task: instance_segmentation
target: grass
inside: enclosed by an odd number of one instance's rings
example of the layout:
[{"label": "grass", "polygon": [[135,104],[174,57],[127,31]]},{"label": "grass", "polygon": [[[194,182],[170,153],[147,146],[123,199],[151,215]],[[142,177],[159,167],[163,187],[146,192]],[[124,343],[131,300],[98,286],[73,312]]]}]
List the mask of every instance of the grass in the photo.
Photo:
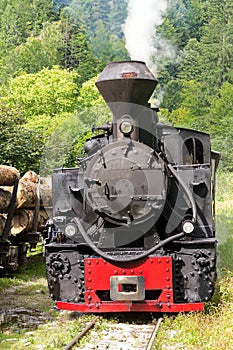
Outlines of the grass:
[{"label": "grass", "polygon": [[[39,317],[45,313],[45,318],[49,319],[52,317],[56,317],[57,313],[53,308],[54,304],[52,300],[49,298],[47,284],[45,277],[45,265],[43,256],[39,254],[29,257],[26,265],[19,268],[17,272],[4,278],[0,278],[0,282],[1,314],[4,315],[4,310],[14,310],[21,308],[30,310],[36,309],[34,317],[38,316]],[[8,316],[6,323],[0,324],[0,349],[12,349],[13,344],[17,344],[20,339],[25,336],[27,330],[21,327],[21,319],[16,316],[12,318]],[[9,315],[8,311],[5,312]],[[17,312],[14,314],[18,315]]]},{"label": "grass", "polygon": [[39,283],[40,279],[45,277],[45,267],[44,260],[42,256],[42,255],[37,253],[37,255],[30,255],[27,259],[27,263],[23,266],[19,268],[17,272],[10,274],[6,277],[0,278],[0,293],[5,289],[10,288],[14,286],[22,285],[22,283],[26,283],[32,280],[33,278],[34,284],[37,282]]},{"label": "grass", "polygon": [[216,196],[217,204],[219,204],[219,202],[225,202],[226,206],[227,204],[227,202],[233,204],[233,173],[219,172],[217,172],[217,177]]},{"label": "grass", "polygon": [[[39,349],[41,350],[46,349],[61,350],[66,345],[79,333],[85,328],[87,322],[91,321],[94,317],[91,315],[86,315],[79,318],[71,319],[67,318],[64,311],[57,319],[55,322],[51,322],[44,325],[38,327],[38,329],[32,332],[26,332],[18,336],[17,342],[14,343],[4,342],[1,345],[1,349],[22,350],[26,349],[31,350]],[[6,347],[4,347],[6,343]]]},{"label": "grass", "polygon": [[226,173],[220,172],[217,177],[216,206],[216,227],[218,243],[218,270],[220,275],[222,274],[221,270],[228,270],[233,272],[233,263],[232,259],[233,255],[233,195],[233,173]]},{"label": "grass", "polygon": [[180,314],[175,317],[165,317],[164,321],[154,343],[153,348],[155,350],[175,349],[196,350],[210,350],[214,349],[218,350],[227,349],[233,349],[233,274],[228,272],[225,276],[219,283],[219,293],[220,301],[218,305],[216,305],[210,302],[206,305],[205,311],[198,313]]},{"label": "grass", "polygon": [[[81,315],[74,313],[63,311],[58,312],[55,308],[55,304],[48,295],[47,282],[45,276],[45,268],[44,259],[42,255],[29,254],[28,261],[26,265],[18,270],[14,275],[6,277],[0,279],[0,293],[1,303],[10,303],[10,307],[24,307],[30,310],[34,309],[39,310],[39,314],[42,312],[53,318],[52,321],[48,321],[38,327],[26,329],[21,328],[19,319],[2,326],[0,322],[0,350],[34,350],[38,349],[40,350],[47,349],[61,350],[66,345],[85,327],[86,323],[93,319],[93,315]],[[97,325],[98,328],[101,327],[101,320]],[[3,300],[6,295],[6,302]],[[10,296],[10,301],[7,296]],[[85,342],[85,337],[82,341]]]}]

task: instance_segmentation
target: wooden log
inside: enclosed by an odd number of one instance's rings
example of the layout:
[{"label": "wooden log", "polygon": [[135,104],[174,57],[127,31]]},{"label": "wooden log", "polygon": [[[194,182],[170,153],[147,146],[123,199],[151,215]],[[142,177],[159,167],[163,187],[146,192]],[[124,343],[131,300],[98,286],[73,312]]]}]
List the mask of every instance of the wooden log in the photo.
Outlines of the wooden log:
[{"label": "wooden log", "polygon": [[[40,179],[36,173],[32,171],[28,171],[19,181],[17,193],[16,206],[17,209],[22,208],[35,208],[38,193],[40,197],[40,208],[48,207],[52,207],[52,193],[51,188],[46,181],[46,179]],[[6,213],[9,207],[12,195],[13,190],[13,186],[0,186],[0,213]],[[39,186],[39,191],[37,190]]]},{"label": "wooden log", "polygon": [[4,165],[0,165],[0,186],[13,186],[16,179],[16,178],[20,176],[20,174],[18,170],[16,168],[9,166]]},{"label": "wooden log", "polygon": [[5,186],[5,187],[0,188],[0,213],[6,213],[8,210],[11,200],[12,195],[13,187],[9,187]]},{"label": "wooden log", "polygon": [[[36,191],[37,187],[37,183],[39,179],[38,175],[34,172],[32,171],[28,171],[19,181],[17,193],[16,207],[19,208],[24,207],[29,208],[31,207],[35,207]],[[0,213],[4,213],[8,210],[13,190],[13,186],[2,186],[0,189]]]},{"label": "wooden log", "polygon": [[18,187],[17,196],[17,208],[31,208],[35,207],[36,196],[37,184],[33,182],[27,181],[20,179]]},{"label": "wooden log", "polygon": [[[38,184],[29,181],[23,182],[20,181],[18,187],[16,203],[16,208],[34,208],[35,206],[36,200],[37,186],[39,186],[40,204],[40,208],[48,207],[52,207],[52,197],[51,188],[46,183]],[[9,207],[13,191],[13,187],[9,186],[2,186],[0,189],[0,213],[6,213]]]},{"label": "wooden log", "polygon": [[[21,233],[29,232],[32,230],[33,226],[34,210],[23,209],[19,209],[15,211],[12,221],[12,225],[10,233],[11,235],[15,236]],[[48,215],[45,210],[40,210],[39,213],[38,217],[37,230],[38,232],[42,231],[43,227],[48,219]]]},{"label": "wooden log", "polygon": [[52,196],[51,189],[44,180],[39,181],[39,177],[36,173],[32,171],[29,171],[20,179],[19,183],[17,195],[17,208],[33,208],[35,207],[37,191],[37,187],[39,186],[40,203],[40,207],[42,208],[44,207],[48,207],[52,205]]},{"label": "wooden log", "polygon": [[37,184],[39,179],[38,175],[34,172],[30,170],[30,171],[26,172],[22,178],[19,181],[18,189],[17,194],[17,208],[22,208],[22,207],[26,208],[30,208],[35,207],[36,196]]},{"label": "wooden log", "polygon": [[40,196],[40,206],[41,208],[52,207],[52,190],[51,186],[49,186],[45,179],[41,179],[40,182],[40,190],[39,188]]},{"label": "wooden log", "polygon": [[23,182],[27,181],[35,183],[38,183],[39,179],[39,177],[34,171],[30,170],[26,172],[21,179],[21,181],[25,181]]}]

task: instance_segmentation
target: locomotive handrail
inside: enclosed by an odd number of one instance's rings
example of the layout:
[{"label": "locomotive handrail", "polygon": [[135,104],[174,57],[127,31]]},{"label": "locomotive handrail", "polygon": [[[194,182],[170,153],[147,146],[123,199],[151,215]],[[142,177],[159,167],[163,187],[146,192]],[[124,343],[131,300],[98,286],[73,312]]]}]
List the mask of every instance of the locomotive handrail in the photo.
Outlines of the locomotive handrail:
[{"label": "locomotive handrail", "polygon": [[184,232],[179,233],[173,236],[169,237],[162,241],[161,241],[156,245],[140,255],[126,259],[122,259],[118,257],[114,258],[105,253],[101,250],[95,246],[95,245],[89,237],[82,224],[79,218],[75,217],[74,219],[78,227],[79,231],[87,244],[91,247],[96,254],[102,256],[104,259],[112,261],[125,262],[130,262],[144,258],[158,249],[162,248],[165,245],[177,239],[183,238],[185,236]]}]

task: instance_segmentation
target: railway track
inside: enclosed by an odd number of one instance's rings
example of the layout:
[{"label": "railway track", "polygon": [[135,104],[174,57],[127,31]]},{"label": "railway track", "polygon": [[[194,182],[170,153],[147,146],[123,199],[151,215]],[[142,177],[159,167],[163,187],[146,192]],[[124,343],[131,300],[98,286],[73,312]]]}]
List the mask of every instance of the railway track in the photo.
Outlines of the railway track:
[{"label": "railway track", "polygon": [[[120,350],[151,350],[152,346],[160,325],[162,321],[162,317],[158,319],[155,325],[153,324],[147,324],[141,325],[135,324],[121,323],[115,324],[107,322],[101,325],[101,330],[98,330],[94,327],[97,321],[102,321],[100,316],[96,316],[91,322],[87,324],[86,328],[76,336],[73,339],[63,350],[77,349],[82,350],[105,350],[109,349]],[[90,340],[84,345],[80,345],[80,340],[91,330],[89,337]]]}]

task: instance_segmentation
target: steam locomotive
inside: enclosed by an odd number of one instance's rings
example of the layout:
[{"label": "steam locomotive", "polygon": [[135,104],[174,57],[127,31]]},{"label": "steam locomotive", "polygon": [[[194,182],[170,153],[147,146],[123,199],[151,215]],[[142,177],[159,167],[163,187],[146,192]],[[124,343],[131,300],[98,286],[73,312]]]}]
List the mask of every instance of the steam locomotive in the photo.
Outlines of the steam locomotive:
[{"label": "steam locomotive", "polygon": [[96,85],[112,113],[112,122],[98,127],[99,134],[88,140],[84,147],[86,156],[79,160],[79,168],[63,168],[55,169],[52,176],[53,216],[48,222],[45,243],[46,268],[49,291],[58,308],[83,312],[173,312],[201,310],[213,294],[216,276],[216,246],[214,212],[215,174],[220,155],[210,149],[210,136],[205,133],[164,124],[159,122],[156,108],[151,108],[148,101],[157,84],[157,80],[144,63],[139,61],[126,61],[109,63],[98,78]]}]

